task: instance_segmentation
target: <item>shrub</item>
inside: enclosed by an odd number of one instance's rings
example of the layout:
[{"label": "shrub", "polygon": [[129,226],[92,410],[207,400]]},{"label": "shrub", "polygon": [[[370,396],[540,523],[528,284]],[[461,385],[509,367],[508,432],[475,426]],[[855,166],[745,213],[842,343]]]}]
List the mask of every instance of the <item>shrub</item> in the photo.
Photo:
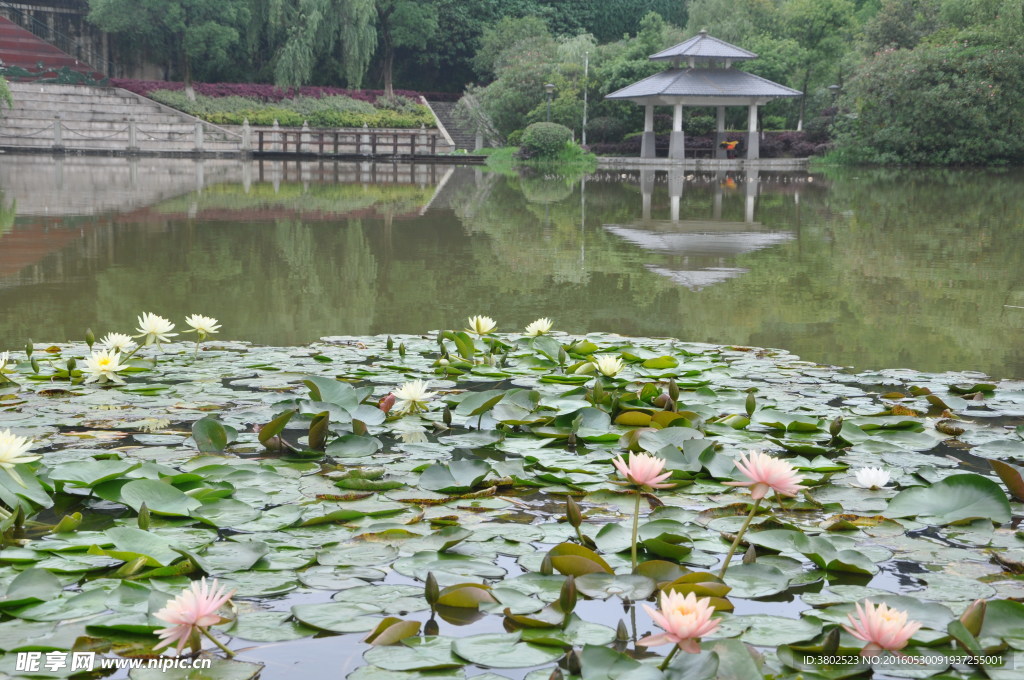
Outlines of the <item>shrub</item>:
[{"label": "shrub", "polygon": [[688,136],[708,135],[714,132],[716,127],[716,121],[715,117],[704,114],[690,115],[685,119],[683,127]]},{"label": "shrub", "polygon": [[506,141],[509,146],[519,146],[521,145],[524,132],[523,130],[515,130],[508,135]]},{"label": "shrub", "polygon": [[604,116],[595,118],[588,122],[587,129],[588,141],[600,143],[616,142],[621,140],[626,130],[626,126],[624,122],[619,119],[607,116]]},{"label": "shrub", "polygon": [[540,122],[529,125],[524,131],[522,137],[521,150],[526,157],[552,157],[564,150],[568,142],[572,141],[573,133],[568,127],[555,123]]}]

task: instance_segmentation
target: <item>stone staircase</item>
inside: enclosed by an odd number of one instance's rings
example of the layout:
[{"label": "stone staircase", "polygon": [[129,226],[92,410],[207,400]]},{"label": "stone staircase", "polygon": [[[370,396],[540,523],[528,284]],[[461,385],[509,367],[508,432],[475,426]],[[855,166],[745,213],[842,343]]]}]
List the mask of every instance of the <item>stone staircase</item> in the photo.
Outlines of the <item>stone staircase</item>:
[{"label": "stone staircase", "polygon": [[115,154],[167,155],[202,154],[206,155],[237,154],[241,151],[241,136],[120,88],[26,82],[9,84],[14,103],[13,108],[0,111],[0,149],[7,151],[54,151]]},{"label": "stone staircase", "polygon": [[[97,79],[103,79],[103,74],[97,72],[88,64],[38,37],[24,28],[0,15],[0,59],[5,67],[18,68],[37,73],[42,76],[53,75],[62,68],[81,73]],[[9,8],[20,13],[21,9]]]},{"label": "stone staircase", "polygon": [[456,149],[471,151],[475,150],[475,135],[470,131],[463,129],[452,114],[457,102],[429,100],[430,106],[441,123],[447,131],[455,144]]}]

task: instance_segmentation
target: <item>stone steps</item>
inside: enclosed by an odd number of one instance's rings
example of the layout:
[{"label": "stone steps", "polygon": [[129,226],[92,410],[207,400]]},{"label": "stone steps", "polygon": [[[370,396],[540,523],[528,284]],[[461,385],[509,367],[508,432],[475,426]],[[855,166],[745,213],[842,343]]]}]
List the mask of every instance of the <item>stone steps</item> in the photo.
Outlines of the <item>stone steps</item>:
[{"label": "stone steps", "polygon": [[[161,153],[192,153],[197,151],[196,124],[202,127],[202,151],[213,153],[239,153],[241,145],[240,136],[130,92],[116,88],[31,83],[9,83],[15,105],[0,119],[0,146],[14,150],[28,149],[43,150],[57,147],[66,150]],[[58,121],[62,127],[59,140],[53,127]]]},{"label": "stone steps", "polygon": [[429,103],[435,114],[447,130],[453,141],[457,149],[471,151],[475,149],[476,138],[475,134],[462,128],[459,123],[452,114],[457,102],[448,102],[431,100]]}]

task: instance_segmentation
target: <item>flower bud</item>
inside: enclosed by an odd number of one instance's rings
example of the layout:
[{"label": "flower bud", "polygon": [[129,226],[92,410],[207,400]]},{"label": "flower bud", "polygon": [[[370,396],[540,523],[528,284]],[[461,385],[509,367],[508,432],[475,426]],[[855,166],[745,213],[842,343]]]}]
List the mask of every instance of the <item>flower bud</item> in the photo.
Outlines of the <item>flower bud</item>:
[{"label": "flower bud", "polygon": [[560,592],[559,601],[559,606],[562,612],[566,614],[572,612],[576,605],[578,597],[574,577],[570,574],[563,584]]},{"label": "flower bud", "polygon": [[840,629],[838,626],[831,629],[825,636],[822,643],[822,654],[827,655],[834,655],[838,649],[840,638]]},{"label": "flower bud", "polygon": [[987,608],[987,602],[983,599],[978,599],[968,606],[960,618],[960,621],[963,625],[973,636],[977,637],[981,630]]},{"label": "flower bud", "polygon": [[630,638],[628,626],[624,620],[620,618],[616,631],[616,636],[615,640],[619,642],[627,642]]},{"label": "flower bud", "polygon": [[426,601],[431,608],[435,606],[439,598],[440,591],[438,583],[432,572],[429,572],[426,577],[424,595]]},{"label": "flower bud", "polygon": [[576,676],[581,675],[582,669],[582,662],[578,650],[573,649],[566,655],[566,670],[568,670],[571,675]]},{"label": "flower bud", "polygon": [[602,403],[605,397],[605,390],[602,381],[595,381],[595,384],[593,388],[592,395],[593,396],[592,403],[596,405]]},{"label": "flower bud", "polygon": [[563,346],[559,348],[558,361],[559,365],[562,366],[566,363],[568,356]]},{"label": "flower bud", "polygon": [[392,351],[394,348],[394,343],[393,338],[389,335],[387,338],[386,343],[386,347],[387,351]]},{"label": "flower bud", "polygon": [[32,368],[34,374],[38,374],[40,369],[38,362],[35,358],[31,358],[30,360],[30,364]]},{"label": "flower bud", "polygon": [[25,347],[25,351],[28,358],[31,358],[34,350],[34,344],[32,340],[28,339]]},{"label": "flower bud", "polygon": [[752,543],[744,554],[742,560],[742,564],[752,564],[756,561],[757,553],[754,545]]},{"label": "flower bud", "polygon": [[140,505],[138,518],[137,522],[138,528],[145,531],[149,529],[151,521],[150,512],[145,502]]},{"label": "flower bud", "polygon": [[445,425],[450,427],[452,423],[452,413],[450,407],[446,405],[443,412],[442,417],[443,422]]},{"label": "flower bud", "polygon": [[829,433],[834,437],[838,437],[842,429],[843,423],[843,416],[841,415],[835,418],[831,423],[829,427]]},{"label": "flower bud", "polygon": [[578,441],[576,433],[570,433],[567,439],[566,448],[574,451],[577,447]]},{"label": "flower bud", "polygon": [[575,528],[578,529],[582,522],[582,514],[578,505],[571,497],[567,497],[566,504],[566,512],[569,523]]},{"label": "flower bud", "polygon": [[674,379],[670,379],[668,385],[668,393],[672,400],[677,402],[680,394],[678,385]]},{"label": "flower bud", "polygon": [[423,633],[426,636],[435,636],[439,634],[439,624],[433,617],[424,624]]},{"label": "flower bud", "polygon": [[746,398],[745,405],[746,413],[748,417],[751,417],[756,409],[756,398],[753,392],[749,392]]},{"label": "flower bud", "polygon": [[540,566],[540,573],[543,575],[552,575],[554,571],[553,564],[550,555],[546,554]]},{"label": "flower bud", "polygon": [[95,343],[96,339],[94,334],[91,328],[88,328],[85,335],[85,341],[90,350],[92,349]]},{"label": "flower bud", "polygon": [[77,366],[77,362],[75,358],[71,356],[68,360],[66,365],[69,376],[75,370]]},{"label": "flower bud", "polygon": [[400,356],[400,357],[404,358],[406,354],[406,348],[404,344],[405,343],[401,343],[398,348],[398,352]]}]

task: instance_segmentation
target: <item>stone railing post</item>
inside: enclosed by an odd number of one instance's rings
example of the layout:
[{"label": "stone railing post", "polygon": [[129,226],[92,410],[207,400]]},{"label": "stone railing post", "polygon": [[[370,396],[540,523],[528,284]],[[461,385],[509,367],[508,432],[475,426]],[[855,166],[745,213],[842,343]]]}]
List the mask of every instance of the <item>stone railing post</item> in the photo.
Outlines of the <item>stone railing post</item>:
[{"label": "stone railing post", "polygon": [[203,125],[200,121],[195,124],[195,152],[202,152],[204,149],[204,134]]},{"label": "stone railing post", "polygon": [[133,120],[127,120],[128,132],[128,152],[136,152],[139,150],[137,140],[137,133],[136,122]]},{"label": "stone railing post", "polygon": [[54,149],[63,149],[62,126],[60,115],[58,113],[54,118]]},{"label": "stone railing post", "polygon": [[272,129],[273,134],[272,136],[273,140],[272,146],[267,150],[280,151],[283,147],[281,144],[281,134],[279,122],[276,118],[273,122]]},{"label": "stone railing post", "polygon": [[241,137],[241,148],[242,152],[251,152],[252,148],[252,132],[250,124],[246,117],[243,121]]}]

